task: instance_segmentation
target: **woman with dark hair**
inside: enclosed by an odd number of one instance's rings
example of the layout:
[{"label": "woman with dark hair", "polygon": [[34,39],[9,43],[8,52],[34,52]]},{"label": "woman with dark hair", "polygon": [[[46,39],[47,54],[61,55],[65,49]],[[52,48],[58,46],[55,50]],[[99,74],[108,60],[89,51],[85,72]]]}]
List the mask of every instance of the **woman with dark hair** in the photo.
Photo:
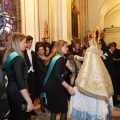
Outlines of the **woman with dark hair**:
[{"label": "woman with dark hair", "polygon": [[51,44],[50,48],[51,46],[51,52],[54,46],[56,41],[52,41]]},{"label": "woman with dark hair", "polygon": [[39,96],[40,97],[41,109],[42,112],[45,112],[44,100],[43,102],[42,97],[42,93],[44,90],[43,81],[44,81],[47,70],[47,68],[45,64],[45,58],[46,60],[44,45],[45,44],[41,43],[37,46],[36,47],[36,53],[37,57],[36,62],[36,69],[38,78],[37,85],[37,96]]},{"label": "woman with dark hair", "polygon": [[45,54],[45,56],[49,56],[49,55],[51,52],[51,46],[49,42],[44,42]]}]

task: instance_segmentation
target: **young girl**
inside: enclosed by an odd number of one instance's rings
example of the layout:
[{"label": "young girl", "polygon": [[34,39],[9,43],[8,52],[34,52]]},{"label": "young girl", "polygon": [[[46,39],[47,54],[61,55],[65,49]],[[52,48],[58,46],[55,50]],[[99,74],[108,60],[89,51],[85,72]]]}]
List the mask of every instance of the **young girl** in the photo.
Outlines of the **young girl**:
[{"label": "young girl", "polygon": [[56,120],[56,115],[57,113],[61,113],[60,120],[67,120],[67,112],[68,108],[67,101],[66,90],[72,95],[76,94],[75,93],[73,88],[65,82],[65,81],[62,77],[62,75],[65,71],[65,65],[64,54],[67,54],[68,48],[67,42],[66,42],[63,40],[58,40],[55,44],[52,50],[52,52],[47,59],[47,63],[49,63],[51,60],[52,59],[58,55],[60,56],[62,57],[60,57],[56,60],[55,64],[47,81],[45,85],[45,89],[47,97],[48,107],[51,111],[51,113],[50,120]]},{"label": "young girl", "polygon": [[[10,106],[10,116],[9,120],[27,120],[29,116],[28,114],[33,108],[34,107],[29,95],[28,91],[27,90],[26,80],[28,75],[27,74],[27,67],[25,62],[22,56],[22,51],[24,51],[26,47],[26,36],[20,33],[16,32],[14,33],[12,33],[9,45],[6,52],[4,57],[3,62],[4,67],[7,74],[8,79],[8,83],[7,90],[8,98]],[[21,106],[25,104],[26,104],[26,110]],[[13,58],[10,61],[10,59],[12,56]],[[23,109],[25,110],[22,110]]]}]

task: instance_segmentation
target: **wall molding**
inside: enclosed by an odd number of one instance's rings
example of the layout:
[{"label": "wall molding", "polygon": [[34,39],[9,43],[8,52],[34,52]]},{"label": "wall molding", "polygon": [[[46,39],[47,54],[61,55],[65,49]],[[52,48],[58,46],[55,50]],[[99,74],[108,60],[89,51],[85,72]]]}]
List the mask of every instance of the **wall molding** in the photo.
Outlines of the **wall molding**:
[{"label": "wall molding", "polygon": [[105,33],[115,33],[120,32],[120,27],[112,27],[110,28],[106,28],[104,29]]}]

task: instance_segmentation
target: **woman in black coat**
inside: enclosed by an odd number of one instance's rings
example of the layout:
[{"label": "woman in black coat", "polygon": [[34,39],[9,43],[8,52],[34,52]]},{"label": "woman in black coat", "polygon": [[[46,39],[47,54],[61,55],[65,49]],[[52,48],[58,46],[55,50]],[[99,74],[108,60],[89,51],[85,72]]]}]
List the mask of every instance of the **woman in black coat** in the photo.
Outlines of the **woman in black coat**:
[{"label": "woman in black coat", "polygon": [[[61,113],[60,118],[60,120],[67,120],[67,114],[68,106],[67,101],[66,90],[72,95],[76,94],[75,93],[73,87],[66,83],[62,76],[65,71],[65,63],[64,54],[67,54],[68,48],[67,42],[66,42],[63,40],[58,40],[55,44],[50,55],[47,58],[46,64],[47,63],[49,63],[52,59],[58,55],[59,56],[60,56],[56,61],[54,66],[48,79],[45,85],[45,90],[47,97],[48,107],[51,111],[51,113],[50,120],[56,120],[56,115],[57,113]],[[49,68],[48,71],[49,73]]]},{"label": "woman in black coat", "polygon": [[[4,68],[7,74],[8,80],[7,90],[8,98],[10,106],[10,116],[9,120],[27,120],[29,116],[29,114],[28,114],[33,108],[34,107],[29,95],[27,88],[26,80],[28,75],[27,72],[27,67],[25,62],[22,56],[22,51],[24,51],[26,47],[26,36],[20,33],[16,32],[11,35],[11,39],[8,47],[4,57],[3,62]],[[25,108],[24,111],[22,106],[25,104],[26,106],[26,110]],[[11,58],[13,59],[8,59]]]},{"label": "woman in black coat", "polygon": [[44,90],[43,82],[45,78],[47,72],[47,68],[45,64],[45,58],[46,60],[44,45],[45,44],[41,43],[37,46],[36,47],[36,52],[37,56],[36,61],[36,72],[38,77],[37,84],[37,96],[39,96],[40,97],[41,109],[42,112],[45,112],[45,107],[44,102],[42,98],[42,93]]}]

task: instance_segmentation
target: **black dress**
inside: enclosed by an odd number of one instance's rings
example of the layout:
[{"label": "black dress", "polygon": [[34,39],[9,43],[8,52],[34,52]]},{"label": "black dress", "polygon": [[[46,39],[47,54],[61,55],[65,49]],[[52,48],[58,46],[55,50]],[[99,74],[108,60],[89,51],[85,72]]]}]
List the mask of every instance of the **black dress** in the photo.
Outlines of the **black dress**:
[{"label": "black dress", "polygon": [[63,57],[60,57],[56,62],[54,66],[50,76],[46,83],[45,88],[46,93],[47,97],[48,107],[52,112],[57,113],[66,113],[68,109],[67,101],[66,90],[63,86],[62,83],[64,80],[61,76],[64,72],[65,70],[65,61]]},{"label": "black dress", "polygon": [[10,61],[8,68],[7,76],[8,78],[8,83],[7,90],[8,98],[10,106],[10,119],[8,120],[27,120],[27,119],[29,115],[27,114],[30,114],[21,110],[21,105],[26,102],[25,101],[20,92],[20,90],[27,89],[26,81],[24,80],[26,80],[28,76],[27,72],[27,68],[26,64],[24,60],[21,56],[18,56],[14,58]]},{"label": "black dress", "polygon": [[[120,95],[120,61],[114,61],[114,75],[116,83],[116,94],[119,95]],[[118,59],[120,59],[120,50],[116,48],[115,52],[114,50],[113,58]]]},{"label": "black dress", "polygon": [[45,64],[45,60],[44,60],[41,58],[37,56],[36,63],[36,72],[38,77],[37,84],[37,93],[39,97],[40,93],[42,93],[44,90],[43,82],[45,78],[47,72],[47,68]]},{"label": "black dress", "polygon": [[[0,120],[4,120],[6,118],[7,119],[9,117],[9,103],[8,103],[7,94],[5,89],[5,86],[4,86],[4,74],[0,66]],[[7,114],[7,116],[4,118],[4,116]],[[7,113],[8,113],[8,114]]]}]

